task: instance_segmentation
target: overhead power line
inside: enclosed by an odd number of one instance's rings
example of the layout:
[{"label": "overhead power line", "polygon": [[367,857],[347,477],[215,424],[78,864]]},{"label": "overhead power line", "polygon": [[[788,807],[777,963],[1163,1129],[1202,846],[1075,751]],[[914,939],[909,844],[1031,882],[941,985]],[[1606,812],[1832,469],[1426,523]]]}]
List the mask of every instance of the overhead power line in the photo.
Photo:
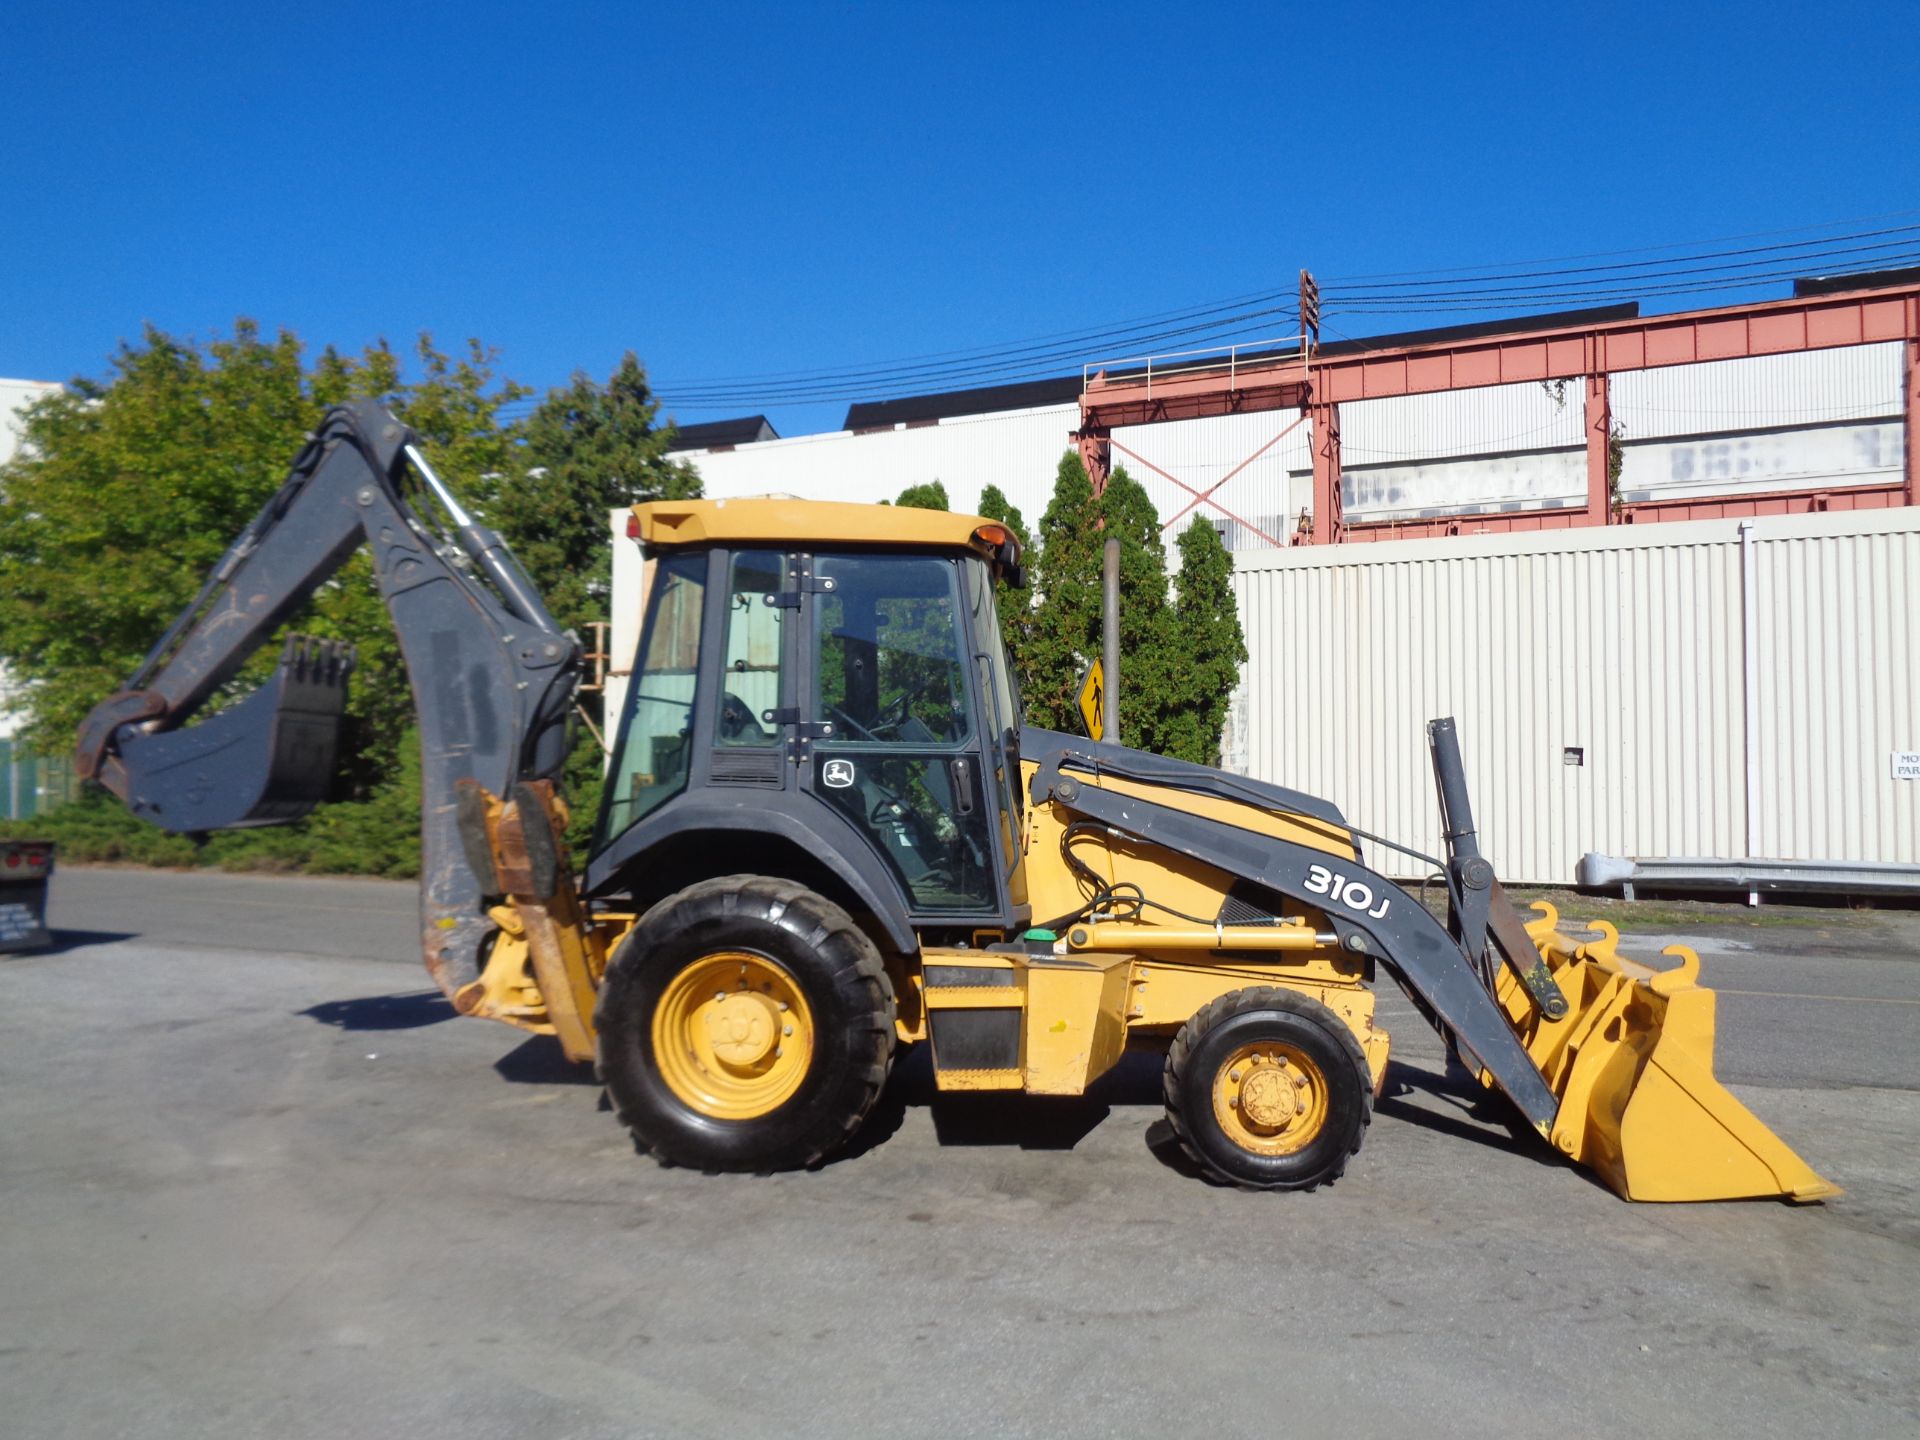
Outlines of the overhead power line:
[{"label": "overhead power line", "polygon": [[[1268,304],[1294,294],[1290,288],[1210,302],[1204,305],[1117,322],[1104,329],[1066,331],[1036,337],[1020,342],[1005,342],[996,346],[968,348],[903,357],[885,361],[863,362],[864,366],[888,372],[920,362],[977,360],[1005,353],[1008,347],[1020,349],[1041,345],[1094,342],[1123,331],[1192,320],[1197,317]],[[716,377],[685,377],[680,383],[691,388],[713,383],[731,384],[754,380],[808,379],[836,375],[871,373],[859,366],[844,370],[816,369],[749,373]]]},{"label": "overhead power line", "polygon": [[1047,344],[1030,344],[971,354],[965,358],[938,363],[880,365],[861,369],[797,372],[787,379],[698,381],[676,382],[674,392],[705,394],[745,389],[835,386],[856,386],[863,381],[882,379],[890,382],[917,377],[953,379],[1040,363],[1054,368],[1080,360],[1089,353],[1090,341],[1102,341],[1109,345],[1149,345],[1244,325],[1252,320],[1294,314],[1291,305],[1223,313],[1193,312],[1209,317],[1184,326],[1129,327],[1087,333],[1089,337]]},{"label": "overhead power line", "polygon": [[1711,245],[1730,245],[1747,240],[1770,239],[1778,236],[1821,233],[1829,236],[1848,227],[1879,224],[1883,222],[1920,217],[1920,210],[1909,209],[1817,224],[1738,234],[1699,240],[1521,260],[1490,262],[1477,265],[1328,277],[1328,283],[1385,280],[1425,276],[1469,276],[1492,270],[1510,269],[1594,259],[1610,259],[1625,255],[1648,255],[1689,250]]},{"label": "overhead power line", "polygon": [[[1856,275],[1920,262],[1920,223],[1868,224],[1908,220],[1920,211],[1907,211],[1861,220],[1654,247],[1485,265],[1328,278],[1320,283],[1328,317],[1494,314],[1562,308],[1622,299],[1648,299],[1729,292],[1811,274]],[[664,380],[655,389],[664,403],[686,410],[749,409],[791,404],[865,401],[1058,377],[1091,360],[1107,361],[1118,348],[1141,354],[1178,348],[1262,342],[1297,323],[1296,290],[1288,287],[1020,341],[840,366]]]},{"label": "overhead power line", "polygon": [[[1800,278],[1809,273],[1804,265],[1761,273],[1735,275],[1719,274],[1712,277],[1661,283],[1551,290],[1517,290],[1479,294],[1468,292],[1410,297],[1368,296],[1339,305],[1340,314],[1411,313],[1481,309],[1536,309],[1544,304],[1569,305],[1599,301],[1725,292],[1765,282]],[[1869,265],[1821,270],[1826,275],[1869,274],[1920,262],[1920,240],[1906,250],[1884,256]]]},{"label": "overhead power line", "polygon": [[[1760,259],[1732,260],[1701,266],[1668,265],[1657,273],[1661,277],[1711,273],[1733,274],[1745,270],[1779,266],[1790,261],[1794,274],[1804,273],[1808,260],[1908,249],[1920,243],[1920,225],[1875,233],[1899,237],[1866,245],[1825,248],[1814,255],[1788,257],[1771,253]],[[1640,277],[1600,273],[1632,268],[1626,265],[1595,267],[1582,271],[1546,270],[1475,278],[1492,281],[1533,281],[1577,274],[1593,275],[1591,281],[1562,281],[1540,293],[1578,289],[1590,284],[1615,284]],[[1460,288],[1449,291],[1440,290],[1438,280],[1369,287],[1371,293],[1398,290],[1459,295],[1506,293],[1497,286]],[[1354,294],[1354,286],[1336,287],[1330,282],[1322,286],[1324,293],[1352,299],[1368,297]],[[1720,253],[1724,255],[1751,255],[1788,247],[1757,247],[1752,250]],[[1676,259],[1715,259],[1710,255],[1676,257]],[[1884,259],[1875,262],[1875,268],[1885,264]]]},{"label": "overhead power line", "polygon": [[[877,393],[901,393],[903,386],[910,390],[973,388],[1039,377],[1055,377],[1087,360],[1089,352],[1086,346],[1070,344],[1003,360],[873,371],[846,378],[829,377],[784,383],[693,386],[662,384],[657,393],[674,403],[758,399],[773,403],[793,403],[797,400],[865,399]],[[1296,319],[1293,307],[1277,307],[1225,316],[1202,324],[1127,335],[1118,341],[1141,351],[1173,344],[1224,343],[1258,333],[1270,335],[1278,323]]]}]

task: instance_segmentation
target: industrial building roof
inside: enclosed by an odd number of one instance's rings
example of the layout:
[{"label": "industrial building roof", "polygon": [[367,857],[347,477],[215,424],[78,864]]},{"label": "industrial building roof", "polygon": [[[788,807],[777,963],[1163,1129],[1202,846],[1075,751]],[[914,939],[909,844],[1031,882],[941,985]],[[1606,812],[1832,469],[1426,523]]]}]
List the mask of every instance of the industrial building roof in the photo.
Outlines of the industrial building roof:
[{"label": "industrial building roof", "polygon": [[696,450],[714,450],[779,438],[778,433],[763,414],[678,426],[668,447],[669,453]]},{"label": "industrial building roof", "polygon": [[1920,267],[1909,267],[1875,272],[1800,278],[1794,281],[1793,293],[1796,297],[1813,296],[1887,286],[1904,285],[1920,282]]}]

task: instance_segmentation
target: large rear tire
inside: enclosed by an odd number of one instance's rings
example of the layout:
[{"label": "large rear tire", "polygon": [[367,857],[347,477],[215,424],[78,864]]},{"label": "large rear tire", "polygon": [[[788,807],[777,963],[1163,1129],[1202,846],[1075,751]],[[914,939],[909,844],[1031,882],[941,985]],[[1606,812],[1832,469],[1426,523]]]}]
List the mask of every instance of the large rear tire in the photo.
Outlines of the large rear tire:
[{"label": "large rear tire", "polygon": [[1205,1173],[1221,1182],[1251,1189],[1309,1190],[1339,1178],[1370,1124],[1373,1097],[1365,1055],[1351,1031],[1331,1010],[1303,994],[1277,987],[1255,987],[1229,993],[1205,1005],[1180,1029],[1169,1051],[1163,1082],[1169,1120],[1187,1154]]},{"label": "large rear tire", "polygon": [[739,874],[698,883],[657,903],[639,922],[610,962],[597,1002],[598,1073],[622,1122],[660,1161],[715,1171],[770,1171],[811,1165],[851,1137],[885,1085],[895,1043],[895,997],[877,949],[842,908],[796,882]]}]

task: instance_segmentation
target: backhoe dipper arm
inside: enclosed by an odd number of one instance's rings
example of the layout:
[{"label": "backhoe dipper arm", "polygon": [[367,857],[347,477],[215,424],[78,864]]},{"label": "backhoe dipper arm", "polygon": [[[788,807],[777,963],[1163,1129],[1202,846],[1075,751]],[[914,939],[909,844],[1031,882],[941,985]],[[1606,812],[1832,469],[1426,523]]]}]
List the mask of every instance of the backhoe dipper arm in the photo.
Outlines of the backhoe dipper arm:
[{"label": "backhoe dipper arm", "polygon": [[[121,691],[94,708],[79,732],[76,763],[144,817],[170,830],[188,832],[291,821],[326,797],[352,654],[338,643],[291,636],[273,678],[258,691],[191,726],[185,725],[292,613],[365,542],[407,666],[422,745],[422,927],[426,967],[448,996],[476,977],[493,924],[483,902],[498,887],[491,874],[477,874],[462,847],[456,804],[463,783],[503,796],[517,780],[557,780],[567,752],[567,723],[579,669],[579,645],[555,624],[528,578],[496,534],[468,517],[420,455],[418,437],[374,402],[359,401],[330,410],[281,489],[222,558],[203,588]],[[402,488],[410,461],[452,522],[446,531],[407,500]]]}]

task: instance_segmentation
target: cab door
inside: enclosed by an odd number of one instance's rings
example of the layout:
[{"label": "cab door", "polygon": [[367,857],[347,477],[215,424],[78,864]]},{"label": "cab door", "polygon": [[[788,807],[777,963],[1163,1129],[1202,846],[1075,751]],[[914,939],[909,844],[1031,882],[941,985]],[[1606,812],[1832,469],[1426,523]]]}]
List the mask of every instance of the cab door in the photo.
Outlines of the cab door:
[{"label": "cab door", "polygon": [[974,680],[959,560],[936,555],[813,555],[804,591],[804,701],[811,741],[801,761],[801,785],[860,830],[894,877],[916,922],[946,919],[981,927],[1013,924],[1005,882],[1008,862],[984,758],[990,732]]}]

